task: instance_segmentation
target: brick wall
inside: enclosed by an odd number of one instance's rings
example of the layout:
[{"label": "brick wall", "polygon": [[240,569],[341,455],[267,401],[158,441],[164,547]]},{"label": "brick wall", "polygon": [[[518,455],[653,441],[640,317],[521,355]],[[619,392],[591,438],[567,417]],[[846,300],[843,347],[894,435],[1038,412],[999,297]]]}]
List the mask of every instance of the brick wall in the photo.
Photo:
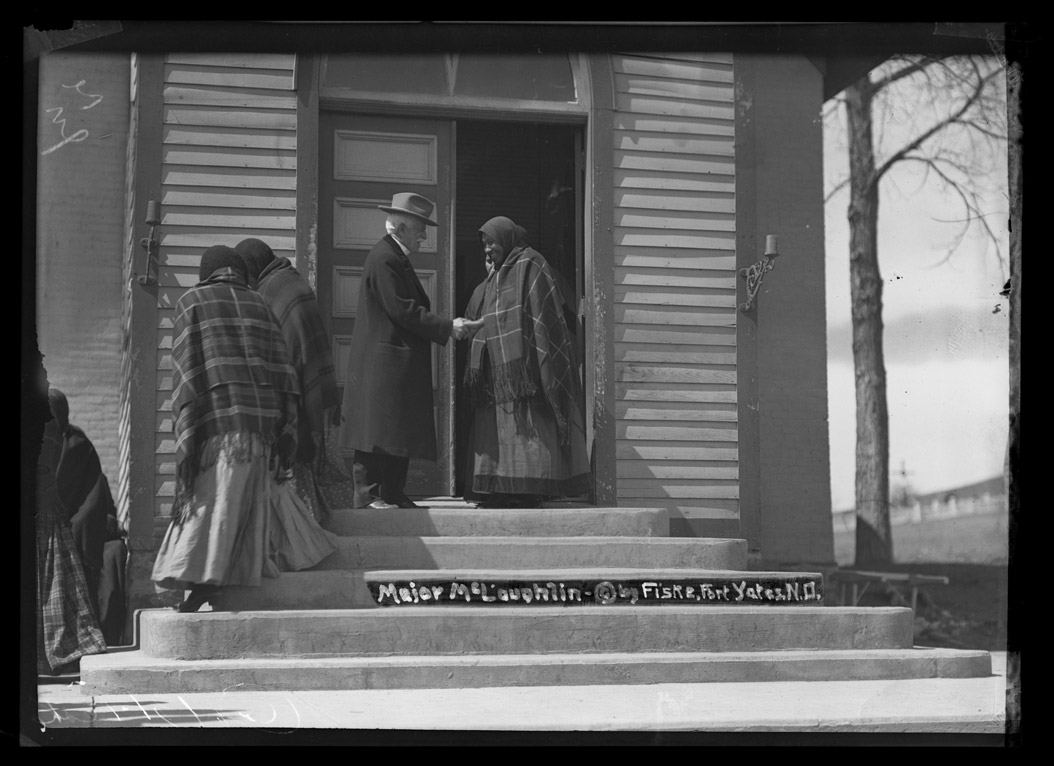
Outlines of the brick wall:
[{"label": "brick wall", "polygon": [[62,390],[69,398],[71,422],[82,427],[96,446],[104,471],[116,493],[118,477],[118,395],[120,376],[121,312],[125,158],[129,100],[129,58],[127,54],[75,54],[55,52],[41,58],[38,127],[37,269],[38,343],[50,385]]}]

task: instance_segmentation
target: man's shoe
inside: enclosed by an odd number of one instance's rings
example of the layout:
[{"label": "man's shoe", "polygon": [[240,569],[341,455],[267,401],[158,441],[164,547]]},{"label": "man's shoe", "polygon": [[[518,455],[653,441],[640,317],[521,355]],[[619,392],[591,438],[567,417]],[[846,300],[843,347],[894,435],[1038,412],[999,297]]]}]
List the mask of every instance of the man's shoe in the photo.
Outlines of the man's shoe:
[{"label": "man's shoe", "polygon": [[379,510],[393,510],[399,508],[400,506],[390,503],[378,498],[367,505],[368,508]]},{"label": "man's shoe", "polygon": [[408,497],[404,496],[403,497],[393,501],[398,508],[418,508],[423,507],[410,500]]}]

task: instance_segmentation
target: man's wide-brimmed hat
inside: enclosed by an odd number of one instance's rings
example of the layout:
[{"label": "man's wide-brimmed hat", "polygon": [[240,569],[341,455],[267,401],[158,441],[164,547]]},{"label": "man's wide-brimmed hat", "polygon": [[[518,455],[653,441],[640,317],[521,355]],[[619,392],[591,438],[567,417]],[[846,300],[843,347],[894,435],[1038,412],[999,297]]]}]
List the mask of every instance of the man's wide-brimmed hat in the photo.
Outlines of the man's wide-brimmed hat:
[{"label": "man's wide-brimmed hat", "polygon": [[414,193],[397,193],[393,195],[391,206],[377,206],[382,210],[389,212],[406,213],[423,220],[427,225],[438,226],[438,223],[430,218],[435,206],[433,202],[421,195]]}]

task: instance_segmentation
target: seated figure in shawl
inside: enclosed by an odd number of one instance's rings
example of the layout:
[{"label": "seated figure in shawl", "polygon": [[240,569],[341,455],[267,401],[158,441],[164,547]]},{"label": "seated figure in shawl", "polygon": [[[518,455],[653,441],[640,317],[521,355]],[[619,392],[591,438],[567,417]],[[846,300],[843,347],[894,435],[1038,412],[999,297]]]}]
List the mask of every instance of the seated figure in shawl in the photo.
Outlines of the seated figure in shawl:
[{"label": "seated figure in shawl", "polygon": [[63,436],[62,454],[56,472],[56,480],[59,496],[70,517],[69,522],[82,564],[93,607],[98,615],[97,594],[103,560],[103,550],[106,539],[107,516],[117,513],[108,481],[102,470],[100,459],[92,442],[81,428],[69,422],[69,403],[63,392],[52,387],[48,393],[50,405]]},{"label": "seated figure in shawl", "polygon": [[256,238],[242,240],[235,248],[245,261],[249,280],[277,318],[292,363],[297,374],[300,390],[296,460],[293,467],[293,485],[301,499],[319,522],[325,522],[333,510],[352,507],[354,486],[340,455],[337,439],[339,435],[341,398],[336,379],[329,334],[324,326],[314,291],[286,257],[277,257],[266,243]]},{"label": "seated figure in shawl", "polygon": [[327,533],[303,515],[292,520],[279,516],[273,499],[278,483],[286,478],[296,455],[299,384],[276,319],[264,300],[249,287],[244,261],[232,247],[212,246],[202,254],[198,283],[181,296],[175,307],[173,354],[173,410],[176,447],[176,480],[173,517],[158,552],[151,578],[161,588],[192,591],[176,609],[189,613],[212,601],[223,586],[260,586],[263,576],[277,577],[282,554],[296,543],[298,568],[313,565],[336,549]]},{"label": "seated figure in shawl", "polygon": [[36,467],[35,488],[36,492],[35,515],[37,608],[35,613],[36,631],[37,672],[44,675],[56,675],[77,670],[81,656],[106,652],[107,645],[100,629],[70,525],[68,512],[60,498],[56,481],[56,470],[60,462],[63,446],[62,430],[53,410],[48,410]]},{"label": "seated figure in shawl", "polygon": [[495,217],[479,228],[489,274],[472,295],[465,316],[471,320],[482,320],[482,327],[472,338],[464,380],[474,409],[469,452],[469,485],[466,494],[479,499],[482,507],[533,507],[550,498],[578,496],[590,490],[592,482],[587,451],[573,336],[565,318],[565,298],[559,281],[542,255],[525,243],[525,230],[506,217]]}]

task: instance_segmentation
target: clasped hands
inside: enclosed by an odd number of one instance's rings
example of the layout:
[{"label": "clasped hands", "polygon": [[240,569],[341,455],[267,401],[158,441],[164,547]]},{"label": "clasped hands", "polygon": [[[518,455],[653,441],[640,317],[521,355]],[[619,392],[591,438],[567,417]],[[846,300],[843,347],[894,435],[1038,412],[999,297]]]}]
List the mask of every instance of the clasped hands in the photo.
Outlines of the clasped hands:
[{"label": "clasped hands", "polygon": [[483,319],[474,320],[470,320],[460,317],[453,320],[453,326],[451,332],[451,337],[458,341],[463,340],[475,334],[483,325]]}]

